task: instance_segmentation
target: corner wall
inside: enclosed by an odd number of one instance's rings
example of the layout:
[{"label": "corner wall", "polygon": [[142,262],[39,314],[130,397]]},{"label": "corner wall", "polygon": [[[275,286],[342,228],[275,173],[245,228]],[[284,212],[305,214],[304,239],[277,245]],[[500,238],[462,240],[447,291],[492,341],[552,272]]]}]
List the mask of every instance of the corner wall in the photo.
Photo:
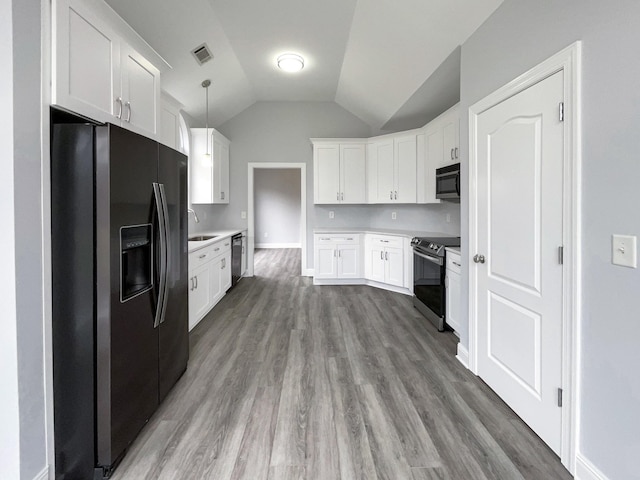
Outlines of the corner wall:
[{"label": "corner wall", "polygon": [[[639,87],[640,3],[635,0],[604,2],[597,0],[548,0],[533,2],[525,0],[507,0],[462,46],[461,107],[461,158],[463,183],[468,183],[468,108],[482,98],[577,40],[583,40],[582,159],[582,277],[581,400],[579,447],[580,453],[611,479],[640,479],[637,456],[640,451],[640,377],[636,371],[640,361],[640,350],[637,346],[640,335],[640,271],[611,265],[611,233],[640,235],[640,190],[637,185],[640,178],[640,91]],[[462,199],[462,239],[468,238],[469,199]],[[468,300],[468,268],[464,268],[462,299]],[[465,241],[462,247],[462,255],[469,259],[473,254]],[[462,331],[461,342],[468,347],[468,331]]]}]

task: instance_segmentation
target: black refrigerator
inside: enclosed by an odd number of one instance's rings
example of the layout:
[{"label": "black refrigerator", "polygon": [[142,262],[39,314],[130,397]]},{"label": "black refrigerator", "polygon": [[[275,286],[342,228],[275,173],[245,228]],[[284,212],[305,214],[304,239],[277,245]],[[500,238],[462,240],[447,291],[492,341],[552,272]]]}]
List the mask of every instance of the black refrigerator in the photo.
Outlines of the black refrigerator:
[{"label": "black refrigerator", "polygon": [[114,125],[95,125],[64,114],[52,115],[51,138],[52,254],[52,312],[55,463],[56,479],[94,479],[108,477],[124,455],[128,447],[186,369],[188,357],[187,157],[157,142]]}]

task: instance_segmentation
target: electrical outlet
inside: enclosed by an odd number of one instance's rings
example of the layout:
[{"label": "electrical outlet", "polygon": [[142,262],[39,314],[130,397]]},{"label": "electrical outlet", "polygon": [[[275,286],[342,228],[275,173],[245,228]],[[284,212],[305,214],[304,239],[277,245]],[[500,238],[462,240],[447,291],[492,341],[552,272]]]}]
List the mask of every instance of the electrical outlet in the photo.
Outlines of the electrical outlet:
[{"label": "electrical outlet", "polygon": [[264,232],[264,237],[267,238],[269,234],[267,233],[269,232]]},{"label": "electrical outlet", "polygon": [[450,214],[446,214],[446,223],[450,223],[451,221],[451,216]]},{"label": "electrical outlet", "polygon": [[636,236],[616,235],[615,233],[612,237],[612,263],[615,265],[624,266],[632,268],[637,268],[637,259]]},{"label": "electrical outlet", "polygon": [[246,219],[247,217],[247,213],[246,211],[242,211],[241,214],[241,219]]},{"label": "electrical outlet", "polygon": [[330,211],[329,214],[329,218],[332,219],[333,219],[335,215],[334,216],[334,211]]},{"label": "electrical outlet", "polygon": [[397,213],[396,212],[392,212],[391,217],[392,220],[396,220],[397,216]]}]

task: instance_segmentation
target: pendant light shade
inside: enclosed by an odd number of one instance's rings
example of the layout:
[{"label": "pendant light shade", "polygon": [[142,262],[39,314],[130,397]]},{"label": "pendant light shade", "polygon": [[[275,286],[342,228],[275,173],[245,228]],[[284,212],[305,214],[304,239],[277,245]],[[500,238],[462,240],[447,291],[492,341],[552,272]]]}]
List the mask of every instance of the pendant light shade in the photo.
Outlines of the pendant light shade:
[{"label": "pendant light shade", "polygon": [[209,101],[208,90],[211,82],[208,78],[202,82],[201,86],[205,89],[206,107],[206,150],[205,155],[210,157],[209,144],[208,124],[209,116]]}]

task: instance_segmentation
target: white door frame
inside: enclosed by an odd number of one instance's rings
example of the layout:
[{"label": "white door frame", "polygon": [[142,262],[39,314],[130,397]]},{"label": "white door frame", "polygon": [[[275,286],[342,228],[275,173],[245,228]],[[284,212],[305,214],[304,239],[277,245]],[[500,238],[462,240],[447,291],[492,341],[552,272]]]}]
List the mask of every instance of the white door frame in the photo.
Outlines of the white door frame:
[{"label": "white door frame", "polygon": [[[581,246],[580,237],[581,203],[580,179],[581,175],[581,110],[580,105],[581,81],[580,77],[581,57],[581,42],[576,42],[473,105],[469,109],[469,255],[478,253],[478,226],[477,221],[478,207],[476,182],[478,169],[477,132],[478,117],[483,112],[559,71],[564,71],[564,86],[565,98],[564,105],[563,202],[563,239],[564,251],[563,274],[562,382],[563,396],[560,461],[574,474],[579,424],[579,361],[581,266],[580,260]],[[477,269],[471,265],[469,269],[469,369],[478,375],[477,321]]]},{"label": "white door frame", "polygon": [[286,163],[264,162],[249,162],[248,167],[248,243],[247,276],[254,276],[254,270],[255,229],[254,208],[254,169],[300,169],[301,204],[300,225],[301,251],[301,276],[307,275],[307,208],[306,179],[306,163]]}]

